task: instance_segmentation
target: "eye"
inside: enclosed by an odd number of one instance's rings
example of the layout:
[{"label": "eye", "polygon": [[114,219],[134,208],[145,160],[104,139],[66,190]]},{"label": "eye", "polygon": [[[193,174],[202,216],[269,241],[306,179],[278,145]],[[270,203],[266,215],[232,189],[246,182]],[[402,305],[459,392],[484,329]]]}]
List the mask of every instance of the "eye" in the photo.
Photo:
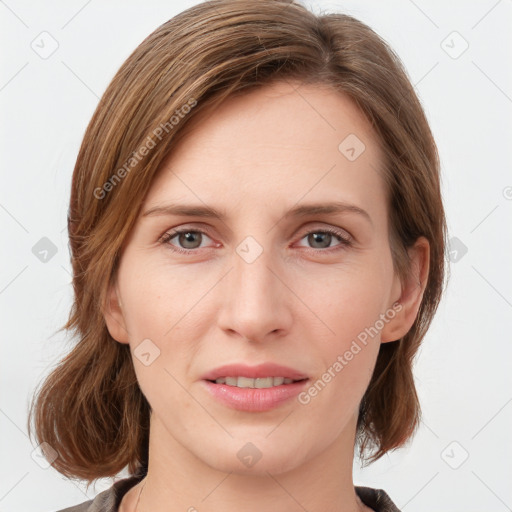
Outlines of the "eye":
[{"label": "eye", "polygon": [[[173,250],[182,253],[189,253],[196,249],[201,248],[201,243],[204,236],[209,237],[204,231],[195,229],[194,230],[185,228],[166,233],[160,240],[161,243],[171,245]],[[181,247],[177,246],[170,241],[176,238]]]},{"label": "eye", "polygon": [[[343,231],[333,228],[313,229],[302,236],[301,240],[307,238],[308,243],[314,246],[305,248],[317,252],[328,252],[323,249],[339,250],[351,246],[352,242],[348,235]],[[161,243],[170,245],[174,251],[184,254],[192,254],[196,249],[200,249],[203,237],[210,238],[204,230],[181,228],[164,234],[160,241]],[[333,247],[331,244],[336,239],[340,242]],[[176,238],[178,246],[171,241]]]},{"label": "eye", "polygon": [[307,242],[313,245],[312,249],[329,249],[333,248],[330,243],[337,238],[340,243],[334,247],[334,250],[345,248],[350,246],[352,242],[346,233],[335,228],[325,228],[321,229],[311,230],[303,236],[301,240],[307,238]]}]

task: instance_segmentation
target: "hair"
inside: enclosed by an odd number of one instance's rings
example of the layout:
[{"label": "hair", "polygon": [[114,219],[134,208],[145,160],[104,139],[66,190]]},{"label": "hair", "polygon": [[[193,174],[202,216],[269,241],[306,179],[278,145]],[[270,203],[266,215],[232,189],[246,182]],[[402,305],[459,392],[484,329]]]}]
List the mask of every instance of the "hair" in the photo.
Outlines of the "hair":
[{"label": "hair", "polygon": [[407,250],[422,235],[430,243],[429,272],[418,314],[409,332],[399,340],[381,344],[373,374],[359,407],[356,436],[360,459],[374,462],[389,451],[405,445],[419,426],[421,412],[413,376],[413,360],[441,300],[445,270],[446,223],[440,188],[440,165],[436,145],[421,105],[398,56],[371,28],[353,17],[339,13],[315,14],[293,0],[211,0],[191,7],[161,25],[138,46],[119,69],[100,100],[85,133],[74,168],[68,217],[68,229],[73,275],[74,300],[67,323],[60,330],[70,330],[78,341],[34,393],[27,422],[30,437],[32,419],[38,443],[47,443],[59,454],[52,466],[63,475],[89,481],[116,475],[127,466],[131,474],[147,470],[151,407],[138,386],[129,347],[112,339],[103,317],[110,284],[114,282],[122,248],[139,215],[140,208],[162,162],[183,136],[189,123],[206,109],[216,109],[224,100],[277,81],[297,80],[304,84],[325,85],[349,97],[371,124],[385,156],[381,171],[386,185],[390,244],[394,270],[403,281],[411,271]]}]

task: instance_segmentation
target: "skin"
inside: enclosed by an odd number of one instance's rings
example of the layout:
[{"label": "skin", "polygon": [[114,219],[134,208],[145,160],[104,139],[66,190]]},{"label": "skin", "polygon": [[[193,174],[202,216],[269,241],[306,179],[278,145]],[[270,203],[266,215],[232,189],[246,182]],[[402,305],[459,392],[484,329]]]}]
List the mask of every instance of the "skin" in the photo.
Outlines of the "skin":
[{"label": "skin", "polygon": [[[194,119],[191,131],[163,163],[140,212],[165,204],[183,203],[214,207],[226,213],[226,220],[170,215],[141,215],[123,249],[116,281],[111,287],[105,317],[109,331],[116,341],[129,344],[132,351],[148,337],[161,354],[147,367],[134,355],[133,363],[141,389],[152,407],[148,477],[138,511],[206,511],[289,512],[317,511],[348,512],[367,510],[355,493],[352,474],[356,422],[359,404],[369,383],[381,343],[392,342],[406,334],[415,320],[427,280],[429,245],[422,237],[409,252],[413,262],[410,279],[403,282],[394,274],[389,243],[384,183],[378,170],[383,157],[372,129],[355,105],[342,94],[320,86],[280,82],[229,100],[210,115]],[[218,402],[204,390],[200,378],[208,370],[233,361],[254,364],[270,361],[300,369],[315,382],[349,347],[358,334],[385,314],[397,300],[403,307],[307,405],[293,399],[272,410],[258,413],[237,411]],[[349,202],[367,211],[371,220],[352,212],[284,219],[284,213],[298,204],[323,203],[335,200]],[[367,148],[355,161],[349,161],[337,148],[348,134],[356,134]],[[235,251],[246,236],[252,236],[264,251],[250,264]],[[261,453],[261,459],[251,468],[242,464],[236,453],[250,441]],[[134,512],[141,485],[132,488],[122,500],[120,512]],[[188,239],[179,235],[164,243],[160,238],[177,227],[207,232]],[[322,230],[329,227],[338,228],[353,241],[348,247]],[[189,251],[189,255],[172,251],[176,247]]]}]

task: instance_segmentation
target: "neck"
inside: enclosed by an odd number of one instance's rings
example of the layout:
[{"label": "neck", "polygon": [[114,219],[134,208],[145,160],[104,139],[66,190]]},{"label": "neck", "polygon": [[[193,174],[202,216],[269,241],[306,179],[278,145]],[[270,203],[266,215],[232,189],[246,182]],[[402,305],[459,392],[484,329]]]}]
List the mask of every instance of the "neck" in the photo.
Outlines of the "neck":
[{"label": "neck", "polygon": [[[265,510],[280,512],[311,510],[322,510],[326,512],[357,512],[372,510],[364,506],[356,494],[352,480],[353,451],[355,432],[355,417],[334,441],[318,453],[313,454],[300,464],[292,463],[289,468],[268,456],[266,462],[264,455],[250,468],[241,464],[239,458],[225,458],[226,448],[218,449],[219,453],[211,455],[213,463],[199,458],[175,439],[153,413],[151,420],[148,475],[129,500],[134,503],[132,512],[171,512],[186,511],[190,512],[222,510],[226,512],[258,512]],[[234,456],[245,442],[231,440],[235,449]],[[140,502],[135,510],[135,503],[140,495]],[[250,452],[249,445],[244,448]]]}]

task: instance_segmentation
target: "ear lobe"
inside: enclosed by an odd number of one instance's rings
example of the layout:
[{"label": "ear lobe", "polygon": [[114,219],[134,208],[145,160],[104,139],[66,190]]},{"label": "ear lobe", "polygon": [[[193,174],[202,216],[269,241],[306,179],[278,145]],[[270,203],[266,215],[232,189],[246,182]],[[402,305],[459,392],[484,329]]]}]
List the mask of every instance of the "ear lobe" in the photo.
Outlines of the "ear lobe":
[{"label": "ear lobe", "polygon": [[106,303],[103,309],[103,315],[109,332],[113,339],[121,343],[129,344],[129,340],[128,331],[127,331],[121,303],[116,287],[115,283],[112,283],[109,288],[107,295]]},{"label": "ear lobe", "polygon": [[[414,323],[416,319],[421,303],[427,282],[429,270],[430,252],[430,246],[428,240],[422,236],[417,239],[413,247],[408,250],[410,261],[410,272],[405,283],[401,283],[401,293],[400,297],[395,299],[394,303],[398,302],[402,308],[394,307],[395,315],[384,327],[381,332],[381,342],[383,343],[395,341],[400,339],[407,334]],[[399,279],[397,275],[395,279]]]}]

